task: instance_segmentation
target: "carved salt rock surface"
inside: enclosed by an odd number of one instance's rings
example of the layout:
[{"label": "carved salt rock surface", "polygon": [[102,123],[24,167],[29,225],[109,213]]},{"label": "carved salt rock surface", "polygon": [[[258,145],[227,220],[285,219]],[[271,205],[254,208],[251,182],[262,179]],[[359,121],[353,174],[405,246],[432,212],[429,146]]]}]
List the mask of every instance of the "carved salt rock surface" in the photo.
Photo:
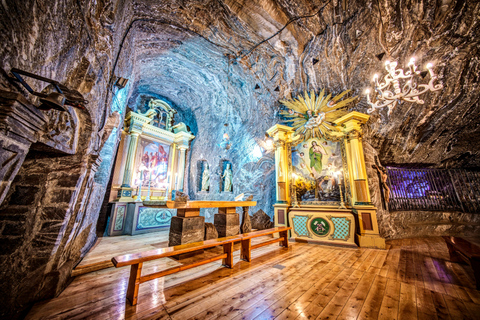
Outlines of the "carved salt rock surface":
[{"label": "carved salt rock surface", "polygon": [[215,239],[219,238],[218,237],[218,232],[215,227],[213,223],[205,223],[205,236],[204,240]]},{"label": "carved salt rock surface", "polygon": [[[425,105],[400,104],[388,118],[385,110],[374,114],[365,128],[364,140],[378,150],[381,163],[430,163],[434,166],[479,167],[478,144],[480,140],[478,78],[480,70],[478,57],[478,3],[472,1],[420,2],[401,4],[396,1],[329,1],[204,1],[150,0],[58,2],[53,6],[46,0],[5,1],[0,4],[0,17],[7,27],[0,35],[0,59],[4,71],[17,67],[57,80],[82,93],[89,102],[91,137],[81,150],[97,156],[103,132],[98,132],[110,110],[124,111],[126,105],[113,103],[128,98],[128,106],[134,109],[143,97],[166,98],[179,112],[177,120],[185,122],[197,137],[188,156],[186,190],[193,199],[216,199],[233,200],[233,195],[217,193],[196,194],[194,186],[197,160],[206,159],[211,166],[211,190],[219,190],[219,163],[223,159],[232,161],[235,193],[255,193],[258,198],[257,208],[271,214],[275,196],[272,153],[264,152],[259,158],[251,152],[269,127],[277,122],[278,100],[311,88],[325,88],[334,94],[350,88],[360,96],[374,73],[382,71],[386,55],[381,62],[376,56],[386,51],[403,66],[413,54],[421,66],[433,61],[445,88],[441,93],[425,95]],[[72,201],[89,202],[87,209],[59,207],[53,202],[44,206],[32,217],[37,221],[23,224],[9,218],[30,215],[25,212],[2,215],[2,242],[6,251],[17,250],[13,258],[0,265],[0,272],[18,265],[18,273],[10,274],[2,289],[7,298],[1,302],[1,317],[9,313],[13,305],[26,306],[34,297],[41,298],[54,294],[66,284],[69,266],[94,242],[94,223],[97,219],[116,146],[108,142],[101,157],[110,165],[104,165],[91,185],[82,185],[83,178],[70,175],[72,163],[67,164],[57,178],[65,174],[68,178],[63,180],[75,195]],[[61,244],[55,256],[35,258],[30,253],[31,246],[8,232],[17,233],[39,223],[40,215],[44,220],[49,239],[57,239]],[[390,238],[417,232],[417,227],[406,227],[419,216],[379,213],[380,231]],[[129,88],[118,90],[109,84],[111,75],[129,78]],[[224,123],[228,123],[232,146],[227,151],[218,146],[224,132]],[[1,72],[0,83],[1,88],[17,91]],[[471,221],[463,214],[452,214],[452,221]],[[364,112],[369,108],[363,99],[353,109]],[[28,283],[28,287],[7,287],[7,283]],[[65,221],[67,229],[57,229],[57,220]],[[444,226],[432,227],[435,232],[447,232]],[[290,20],[302,16],[311,16],[296,20],[279,32]],[[52,271],[48,277],[42,273],[47,264]],[[271,35],[275,36],[254,49],[255,45]],[[117,98],[106,97],[108,89],[114,91]],[[451,231],[469,231],[458,224]],[[43,85],[33,84],[35,90],[41,90]],[[138,17],[152,20],[134,22]],[[432,220],[442,217],[426,215]]]},{"label": "carved salt rock surface", "polygon": [[[75,124],[82,134],[77,142],[72,135],[72,119],[61,119],[52,114],[49,121],[50,130],[44,131],[40,140],[55,149],[73,153],[74,140],[78,147],[76,155],[41,154],[37,151],[23,165],[10,197],[15,205],[1,208],[0,217],[1,223],[6,226],[0,236],[0,271],[2,275],[0,290],[5,296],[0,303],[0,318],[16,319],[34,300],[50,298],[59,293],[67,283],[72,268],[93,244],[96,237],[95,228],[106,187],[94,188],[92,166],[99,166],[95,159],[99,150],[95,150],[98,129],[106,106],[105,95],[112,65],[109,61],[114,54],[112,22],[115,17],[114,7],[108,0],[98,4],[93,1],[82,2],[81,6],[71,0],[56,2],[54,7],[49,1],[24,1],[20,2],[7,0],[0,5],[0,19],[6,26],[0,34],[0,59],[3,71],[0,75],[0,87],[6,90],[21,92],[6,79],[5,74],[14,67],[56,80],[81,93],[90,102],[87,106],[88,122],[82,114]],[[41,91],[46,83],[27,80],[34,90]],[[128,65],[117,68],[117,72],[128,71]],[[112,158],[115,151],[111,149],[107,158]],[[116,9],[122,10],[121,3]],[[26,95],[32,101],[31,95]]]},{"label": "carved salt rock surface", "polygon": [[269,216],[262,210],[257,210],[259,211],[255,212],[251,218],[251,225],[252,229],[256,229],[261,230],[272,228],[274,227],[274,223],[271,220],[270,216]]},{"label": "carved salt rock surface", "polygon": [[250,217],[248,213],[249,212],[249,208],[247,207],[243,207],[242,218],[242,220],[240,228],[241,233],[247,233],[252,231],[252,226]]}]

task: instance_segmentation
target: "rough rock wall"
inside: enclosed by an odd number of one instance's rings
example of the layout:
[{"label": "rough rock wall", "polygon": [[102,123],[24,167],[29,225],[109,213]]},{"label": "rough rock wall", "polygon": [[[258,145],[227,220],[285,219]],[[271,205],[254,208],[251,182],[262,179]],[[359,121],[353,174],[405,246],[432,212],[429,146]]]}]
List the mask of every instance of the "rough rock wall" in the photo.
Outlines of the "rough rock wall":
[{"label": "rough rock wall", "polygon": [[[112,126],[100,132],[103,122],[109,114],[111,101],[106,96],[117,39],[115,35],[115,20],[122,20],[124,1],[63,1],[3,1],[0,5],[0,20],[2,25],[0,55],[0,88],[8,91],[21,92],[35,104],[35,99],[18,84],[9,80],[8,72],[14,67],[61,82],[71,89],[78,90],[89,102],[84,110],[69,111],[78,114],[78,120],[75,124],[66,117],[66,112],[46,112],[48,119],[43,135],[55,137],[49,145],[53,148],[47,153],[43,147],[32,146],[0,209],[0,256],[1,290],[4,296],[0,304],[0,318],[20,318],[32,302],[54,296],[64,288],[75,265],[95,241],[95,228],[99,210],[98,203],[104,200],[104,188],[98,188],[94,177],[102,158],[98,156],[103,153],[107,162],[116,151],[106,143],[108,152],[102,152],[103,143],[113,130]],[[47,84],[25,77],[26,81],[37,91],[41,91]],[[73,145],[64,143],[72,140],[75,134],[79,135],[76,150],[68,150]],[[120,65],[115,72],[125,72],[129,69]]]},{"label": "rough rock wall", "polygon": [[[7,245],[2,258],[16,256],[13,264],[26,271],[32,290],[23,291],[26,282],[20,274],[8,275],[10,281],[24,287],[1,288],[10,299],[5,301],[4,313],[23,309],[29,302],[58,292],[65,283],[67,271],[95,239],[95,226],[118,140],[119,130],[114,130],[119,117],[124,117],[124,100],[134,110],[150,97],[164,98],[179,110],[179,120],[189,125],[197,136],[189,156],[186,188],[193,199],[231,199],[233,195],[220,193],[220,160],[231,160],[234,174],[234,193],[255,193],[259,208],[270,214],[274,193],[273,158],[270,152],[253,152],[256,145],[261,145],[265,129],[277,122],[278,100],[308,89],[324,88],[333,94],[352,88],[354,94],[361,95],[375,72],[381,72],[385,59],[397,60],[402,65],[414,54],[421,65],[433,60],[445,88],[441,93],[426,95],[425,105],[401,104],[387,117],[385,109],[372,115],[363,140],[376,149],[383,164],[417,163],[439,167],[478,167],[478,105],[479,43],[478,12],[480,3],[472,1],[372,1],[196,0],[71,1],[20,1],[7,0],[0,3],[0,23],[5,31],[0,33],[1,89],[25,91],[7,81],[6,74],[13,66],[57,80],[82,93],[90,102],[87,107],[92,127],[81,155],[75,161],[79,166],[90,155],[100,155],[103,160],[95,175],[71,180],[65,188],[78,191],[89,188],[90,195],[84,211],[75,211],[69,201],[82,202],[78,192],[61,202],[62,210],[42,216],[42,204],[18,214],[27,216],[24,224],[0,214],[2,244],[11,243],[14,249],[26,230],[39,230],[51,220],[51,233],[40,242],[48,259],[42,256],[38,261],[26,255],[30,241],[15,252]],[[379,219],[384,236],[399,237],[417,232],[420,227],[405,227],[406,218],[379,211]],[[213,193],[199,194],[197,162],[207,160],[211,167]],[[115,74],[129,79],[129,87],[119,90],[109,85],[114,65]],[[32,153],[15,185],[31,186],[23,179],[38,158]],[[51,162],[59,165],[58,175],[70,173],[57,154]],[[219,145],[226,130],[233,146],[227,150]],[[352,109],[365,112],[368,107],[363,99]],[[457,213],[450,213],[451,220],[471,221]],[[424,214],[435,219],[444,219],[438,214]],[[10,272],[3,263],[2,278]],[[43,85],[35,82],[34,89],[41,90]],[[41,181],[55,181],[47,175]],[[106,121],[105,131],[98,132]],[[114,110],[119,113],[107,119]],[[45,281],[47,273],[52,281]]]}]

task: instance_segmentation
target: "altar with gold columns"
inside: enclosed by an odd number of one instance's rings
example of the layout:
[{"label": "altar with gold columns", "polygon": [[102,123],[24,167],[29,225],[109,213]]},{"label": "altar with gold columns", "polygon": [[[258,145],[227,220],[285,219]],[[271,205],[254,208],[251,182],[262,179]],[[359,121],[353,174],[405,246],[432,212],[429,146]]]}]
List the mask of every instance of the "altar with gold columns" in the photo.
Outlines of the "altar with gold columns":
[{"label": "altar with gold columns", "polygon": [[[311,142],[311,146],[293,135],[294,129],[288,126],[277,124],[267,130],[267,134],[273,139],[275,147],[276,187],[276,203],[274,207],[274,218],[275,226],[292,226],[291,236],[297,241],[343,244],[348,246],[357,245],[361,247],[385,248],[385,240],[379,236],[376,214],[376,208],[372,205],[370,197],[362,144],[362,126],[370,119],[368,115],[353,111],[335,120],[335,129],[330,133],[330,137],[339,144],[337,148],[341,150],[342,164],[341,177],[322,177],[323,180],[315,183],[315,200],[317,200],[317,189],[327,190],[333,184],[340,188],[343,202],[327,201],[297,201],[297,186],[308,182],[300,180],[294,172],[295,168],[292,164],[292,148],[297,148],[294,152],[307,166],[302,163],[301,167],[310,171],[316,155],[312,150],[320,144]],[[310,162],[305,154],[310,147]],[[325,142],[322,147],[324,151],[330,143]],[[334,167],[332,163],[328,163],[328,167]],[[324,165],[322,173],[326,170]]]},{"label": "altar with gold columns", "polygon": [[[173,109],[163,103],[162,108],[150,109],[143,114],[132,112],[127,114],[115,164],[110,195],[110,218],[109,235],[136,234],[155,231],[159,228],[169,226],[171,218],[175,214],[175,210],[153,208],[143,205],[143,201],[167,201],[173,190],[183,191],[186,160],[186,152],[189,148],[190,141],[195,138],[186,128],[183,122],[173,127]],[[162,117],[158,120],[158,115],[162,112],[167,113],[167,120],[162,123]],[[157,107],[161,101],[156,100]]]}]

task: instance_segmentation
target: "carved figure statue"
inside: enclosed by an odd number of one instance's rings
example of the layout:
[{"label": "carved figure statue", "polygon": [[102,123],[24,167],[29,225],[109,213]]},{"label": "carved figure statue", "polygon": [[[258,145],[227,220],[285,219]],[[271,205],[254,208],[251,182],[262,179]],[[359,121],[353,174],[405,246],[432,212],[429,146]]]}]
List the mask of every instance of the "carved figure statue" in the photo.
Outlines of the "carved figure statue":
[{"label": "carved figure statue", "polygon": [[233,174],[231,169],[230,168],[230,164],[227,164],[226,168],[222,176],[225,180],[224,181],[224,192],[231,192],[232,190],[232,182]]},{"label": "carved figure statue", "polygon": [[205,166],[202,175],[202,182],[201,191],[208,191],[210,183],[210,176],[208,164],[205,164]]},{"label": "carved figure statue", "polygon": [[385,204],[385,207],[387,207],[389,200],[390,190],[387,184],[387,182],[388,176],[385,168],[376,164],[375,164],[371,167],[375,168],[380,176],[381,180],[380,182],[382,187]]}]

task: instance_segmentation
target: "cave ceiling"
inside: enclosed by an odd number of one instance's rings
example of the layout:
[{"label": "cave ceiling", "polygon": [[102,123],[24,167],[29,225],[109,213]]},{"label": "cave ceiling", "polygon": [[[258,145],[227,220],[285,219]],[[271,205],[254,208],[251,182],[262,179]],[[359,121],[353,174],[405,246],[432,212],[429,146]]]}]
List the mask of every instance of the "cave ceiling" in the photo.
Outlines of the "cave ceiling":
[{"label": "cave ceiling", "polygon": [[124,52],[122,57],[134,65],[129,97],[129,108],[142,110],[150,97],[164,98],[178,109],[180,120],[186,122],[196,134],[211,133],[212,126],[220,126],[225,122],[231,123],[238,137],[261,136],[268,127],[278,121],[279,100],[297,95],[307,89],[319,90],[323,88],[334,94],[349,89],[361,99],[349,109],[364,112],[369,109],[362,91],[369,87],[372,74],[382,72],[385,59],[396,60],[403,67],[413,55],[423,71],[426,62],[433,62],[444,88],[440,92],[426,94],[423,105],[408,103],[399,104],[389,116],[386,109],[372,112],[364,138],[378,150],[382,163],[443,167],[479,167],[477,142],[480,138],[478,77],[479,69],[478,3],[463,1],[292,1],[270,0],[242,1],[136,1],[130,3],[130,28],[125,39],[133,48],[128,55]]}]

